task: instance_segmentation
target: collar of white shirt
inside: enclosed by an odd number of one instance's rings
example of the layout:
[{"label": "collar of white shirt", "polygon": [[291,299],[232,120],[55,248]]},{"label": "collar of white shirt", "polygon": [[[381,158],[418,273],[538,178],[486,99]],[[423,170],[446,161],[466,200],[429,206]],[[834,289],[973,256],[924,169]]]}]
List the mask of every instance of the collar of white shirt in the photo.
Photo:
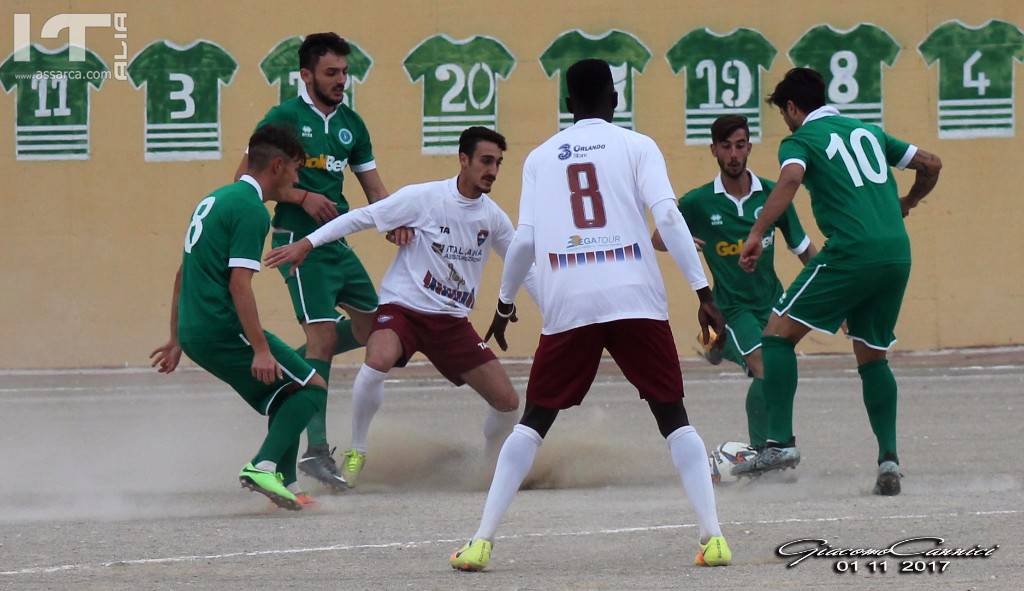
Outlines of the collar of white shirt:
[{"label": "collar of white shirt", "polygon": [[830,116],[836,116],[840,115],[839,111],[834,107],[826,105],[814,110],[805,117],[803,124],[806,124],[815,120]]}]

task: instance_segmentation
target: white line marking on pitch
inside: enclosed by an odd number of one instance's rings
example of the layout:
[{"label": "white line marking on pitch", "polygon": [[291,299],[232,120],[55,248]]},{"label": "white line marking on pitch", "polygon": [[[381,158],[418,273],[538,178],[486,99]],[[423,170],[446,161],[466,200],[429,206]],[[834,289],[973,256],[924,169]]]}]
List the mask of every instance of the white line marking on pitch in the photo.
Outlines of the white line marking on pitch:
[{"label": "white line marking on pitch", "polygon": [[[45,567],[34,567],[8,571],[0,571],[0,575],[49,574],[70,571],[114,567],[204,561],[244,557],[297,554],[370,549],[409,548],[427,545],[464,542],[465,538],[451,538],[419,541],[348,545],[337,545],[314,547],[277,549],[208,555],[189,555],[170,557],[123,560],[88,564],[83,563]],[[829,522],[948,518],[1010,515],[1024,512],[1020,510],[998,510],[961,513],[956,512],[925,515],[906,514],[885,516],[794,518],[767,520],[722,522],[723,525],[739,526]],[[696,528],[698,524],[665,524],[667,525],[644,526],[563,532],[541,532],[496,536],[497,540],[532,538],[576,537]]]}]

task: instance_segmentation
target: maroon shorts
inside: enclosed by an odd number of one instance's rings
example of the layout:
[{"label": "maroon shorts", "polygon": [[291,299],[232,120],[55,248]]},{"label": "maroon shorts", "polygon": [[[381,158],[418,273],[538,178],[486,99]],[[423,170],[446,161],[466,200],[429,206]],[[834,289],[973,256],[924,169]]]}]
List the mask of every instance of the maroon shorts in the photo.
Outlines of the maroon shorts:
[{"label": "maroon shorts", "polygon": [[460,386],[465,383],[459,376],[497,358],[466,318],[437,314],[425,314],[394,304],[383,304],[378,307],[371,332],[386,329],[392,330],[398,335],[403,352],[395,366],[404,367],[417,350],[423,352],[441,374],[455,385]]},{"label": "maroon shorts", "polygon": [[588,325],[555,334],[541,336],[529,378],[526,397],[528,402],[544,408],[565,409],[581,403],[589,390],[598,370],[603,350],[606,348],[629,382],[638,389],[640,397],[646,400],[669,403],[679,401],[683,396],[683,382],[677,352],[668,321],[645,319],[625,319]]}]

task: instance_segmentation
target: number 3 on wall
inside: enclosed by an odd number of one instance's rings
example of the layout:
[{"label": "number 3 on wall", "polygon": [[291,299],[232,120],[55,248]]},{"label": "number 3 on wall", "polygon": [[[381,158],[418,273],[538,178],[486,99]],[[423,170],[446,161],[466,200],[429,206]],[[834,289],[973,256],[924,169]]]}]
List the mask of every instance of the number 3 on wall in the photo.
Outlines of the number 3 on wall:
[{"label": "number 3 on wall", "polygon": [[570,203],[574,222],[577,228],[597,228],[605,226],[607,221],[602,197],[599,188],[595,165],[589,162],[572,164],[567,167],[567,176],[570,193]]}]

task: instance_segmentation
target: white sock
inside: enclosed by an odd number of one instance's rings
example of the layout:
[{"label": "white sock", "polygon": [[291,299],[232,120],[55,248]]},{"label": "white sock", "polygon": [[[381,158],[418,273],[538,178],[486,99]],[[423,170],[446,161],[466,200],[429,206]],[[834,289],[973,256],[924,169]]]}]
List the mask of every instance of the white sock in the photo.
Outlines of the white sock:
[{"label": "white sock", "polygon": [[383,402],[383,383],[387,373],[378,371],[364,364],[359,369],[353,385],[352,418],[352,447],[362,453],[366,453],[368,433],[371,421]]},{"label": "white sock", "polygon": [[501,412],[491,407],[488,410],[483,427],[483,432],[485,439],[485,447],[486,457],[492,462],[494,462],[499,452],[504,441],[512,431],[519,418],[518,411]]},{"label": "white sock", "polygon": [[479,528],[472,539],[484,539],[492,541],[500,521],[532,466],[537,451],[543,440],[534,429],[518,423],[506,440],[500,451],[495,473],[485,503],[483,514]]},{"label": "white sock", "polygon": [[666,438],[673,462],[679,472],[684,489],[696,514],[701,531],[701,542],[707,541],[708,537],[721,535],[709,465],[704,444],[693,426],[685,426],[674,431]]},{"label": "white sock", "polygon": [[264,460],[256,463],[254,467],[258,470],[274,473],[276,473],[277,463],[268,460]]}]

